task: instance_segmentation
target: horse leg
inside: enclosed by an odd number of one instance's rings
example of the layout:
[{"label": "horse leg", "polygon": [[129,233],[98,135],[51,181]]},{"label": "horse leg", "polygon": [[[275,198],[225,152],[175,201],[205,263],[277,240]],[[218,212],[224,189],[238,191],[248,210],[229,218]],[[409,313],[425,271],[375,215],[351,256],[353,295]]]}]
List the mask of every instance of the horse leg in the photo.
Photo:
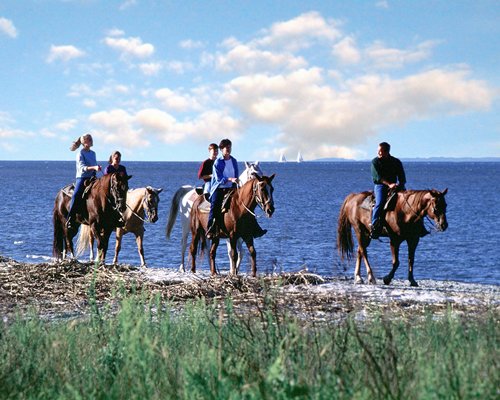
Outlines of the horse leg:
[{"label": "horse leg", "polygon": [[90,244],[89,249],[90,253],[89,258],[90,262],[93,262],[94,260],[95,255],[94,254],[94,246],[95,240],[91,230],[89,230],[89,234],[90,238],[89,242]]},{"label": "horse leg", "polygon": [[192,239],[190,247],[191,260],[192,264],[191,267],[191,271],[192,273],[196,273],[196,257],[198,246],[198,245],[200,238],[200,232],[198,231],[194,231],[196,232],[192,232]]},{"label": "horse leg", "polygon": [[362,250],[360,245],[358,245],[354,274],[354,283],[357,284],[363,284],[364,282],[360,274],[360,268],[362,257]]},{"label": "horse leg", "polygon": [[414,278],[413,274],[413,270],[415,254],[417,246],[419,242],[419,238],[417,235],[417,237],[407,240],[408,246],[408,279],[410,283],[410,286],[414,287],[418,287],[418,285]]},{"label": "horse leg", "polygon": [[136,241],[139,254],[141,262],[141,267],[146,267],[145,256],[144,256],[143,237],[143,233],[141,234],[137,234],[136,237]]},{"label": "horse leg", "polygon": [[237,241],[236,248],[236,250],[238,254],[238,256],[236,264],[236,274],[238,274],[240,269],[241,264],[243,257],[243,249],[242,244],[243,246],[243,241],[240,237]]},{"label": "horse leg", "polygon": [[215,262],[216,256],[217,248],[219,244],[219,238],[215,236],[212,240],[212,243],[210,249],[210,268],[212,276],[216,275],[217,274]]},{"label": "horse leg", "polygon": [[395,273],[398,268],[400,263],[399,260],[400,241],[397,242],[393,240],[391,240],[390,244],[392,256],[392,268],[389,274],[384,277],[383,280],[384,284],[389,285],[394,277]]},{"label": "horse leg", "polygon": [[248,248],[250,255],[251,269],[251,273],[253,277],[256,277],[257,273],[256,262],[256,254],[257,256],[256,250],[254,246],[254,242],[253,237],[251,237],[247,240],[245,240],[245,242]]},{"label": "horse leg", "polygon": [[179,272],[185,272],[185,255],[187,247],[187,242],[189,231],[189,226],[190,222],[189,218],[186,218],[182,213],[181,218],[182,231],[181,244],[181,263],[179,267]]},{"label": "horse leg", "polygon": [[113,264],[116,265],[118,264],[118,259],[119,253],[121,249],[121,244],[123,235],[123,231],[119,228],[118,229],[117,227],[116,232],[115,251],[113,260]]},{"label": "horse leg", "polygon": [[237,262],[238,256],[236,248],[237,246],[238,239],[232,238],[227,240],[226,241],[226,242],[228,253],[230,264],[230,274],[233,275],[237,275],[238,273],[238,269]]}]

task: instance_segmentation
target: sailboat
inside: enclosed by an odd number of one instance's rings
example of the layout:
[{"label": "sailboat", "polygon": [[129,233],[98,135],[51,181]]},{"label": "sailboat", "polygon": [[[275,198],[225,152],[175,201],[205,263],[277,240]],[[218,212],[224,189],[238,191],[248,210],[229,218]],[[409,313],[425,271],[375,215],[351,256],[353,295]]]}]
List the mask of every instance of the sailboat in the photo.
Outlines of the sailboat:
[{"label": "sailboat", "polygon": [[280,163],[285,163],[287,161],[284,154],[285,153],[281,153],[279,160]]},{"label": "sailboat", "polygon": [[303,157],[302,156],[300,151],[299,150],[297,157],[297,162],[300,163],[304,161]]}]

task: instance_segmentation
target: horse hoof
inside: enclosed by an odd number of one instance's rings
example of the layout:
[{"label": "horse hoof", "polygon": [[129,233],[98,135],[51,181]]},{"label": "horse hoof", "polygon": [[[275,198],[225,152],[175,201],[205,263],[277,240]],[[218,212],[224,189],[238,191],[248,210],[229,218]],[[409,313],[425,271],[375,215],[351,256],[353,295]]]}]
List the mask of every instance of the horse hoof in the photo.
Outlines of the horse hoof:
[{"label": "horse hoof", "polygon": [[392,279],[387,276],[383,278],[383,281],[385,285],[389,285],[390,284]]},{"label": "horse hoof", "polygon": [[376,284],[376,279],[372,277],[372,278],[369,279],[369,284],[372,285],[376,285],[377,283]]},{"label": "horse hoof", "polygon": [[354,283],[355,284],[364,284],[364,282],[362,278],[360,277],[356,277]]},{"label": "horse hoof", "polygon": [[410,282],[410,286],[413,287],[417,287],[419,286],[417,282],[415,280],[411,280]]}]

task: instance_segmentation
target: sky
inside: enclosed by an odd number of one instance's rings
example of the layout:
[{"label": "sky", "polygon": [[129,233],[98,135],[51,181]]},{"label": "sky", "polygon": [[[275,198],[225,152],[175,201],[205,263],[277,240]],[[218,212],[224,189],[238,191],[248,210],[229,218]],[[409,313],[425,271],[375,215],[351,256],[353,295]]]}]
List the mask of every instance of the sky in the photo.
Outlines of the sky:
[{"label": "sky", "polygon": [[413,1],[373,0],[360,1],[270,0],[0,0],[0,160],[73,160],[76,156],[68,148],[81,134],[92,133],[98,160],[106,160],[115,149],[122,153],[122,161],[199,161],[208,157],[207,145],[227,137],[233,141],[233,155],[240,161],[277,161],[282,153],[292,161],[300,151],[305,161],[324,158],[370,159],[376,155],[378,142],[387,141],[392,145],[392,154],[400,158],[427,157],[500,157],[500,4],[499,0]]}]

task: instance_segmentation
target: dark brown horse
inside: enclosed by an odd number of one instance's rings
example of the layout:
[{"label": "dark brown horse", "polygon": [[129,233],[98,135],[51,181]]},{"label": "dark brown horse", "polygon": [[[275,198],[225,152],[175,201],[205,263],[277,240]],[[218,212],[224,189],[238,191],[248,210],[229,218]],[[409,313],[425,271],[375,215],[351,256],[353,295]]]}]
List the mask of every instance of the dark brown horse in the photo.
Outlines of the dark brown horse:
[{"label": "dark brown horse", "polygon": [[[116,235],[115,252],[113,260],[114,265],[118,264],[118,256],[121,249],[122,237],[129,232],[134,233],[142,267],[146,267],[143,242],[145,230],[144,226],[145,222],[154,223],[158,220],[158,205],[160,200],[159,195],[163,189],[147,186],[147,187],[130,190],[127,195],[127,209],[122,215],[124,222],[124,226],[116,229]],[[83,225],[80,230],[80,234],[77,241],[77,255],[82,254],[88,247],[90,251],[90,260],[94,261],[94,252],[93,248],[94,240],[91,230],[87,225]]]},{"label": "dark brown horse", "polygon": [[[438,231],[445,231],[448,226],[446,215],[446,204],[445,197],[447,189],[442,192],[434,190],[409,190],[398,193],[394,207],[385,213],[383,236],[389,236],[392,255],[392,271],[383,278],[384,284],[390,284],[399,265],[399,249],[402,242],[406,241],[408,246],[408,276],[411,286],[418,286],[413,275],[414,260],[415,252],[424,228],[424,220],[426,216],[433,220]],[[375,284],[376,280],[368,259],[367,250],[371,240],[370,236],[371,210],[361,206],[366,199],[372,192],[350,193],[344,201],[338,219],[337,246],[342,259],[346,257],[351,260],[354,247],[351,228],[353,228],[357,238],[358,244],[355,271],[355,283],[363,283],[360,273],[360,266],[362,258],[366,266],[369,283]]]},{"label": "dark brown horse", "polygon": [[[222,234],[218,237],[212,239],[210,251],[210,267],[212,276],[217,274],[215,264],[216,252],[220,238],[228,238],[231,246],[230,255],[232,259],[230,274],[236,275],[238,272],[236,268],[238,255],[236,250],[237,240],[241,237],[250,251],[252,275],[256,277],[256,252],[253,241],[253,231],[255,221],[251,217],[257,205],[263,210],[267,217],[271,217],[274,212],[273,190],[272,181],[275,175],[268,176],[257,176],[253,179],[246,182],[242,187],[235,190],[231,197],[229,211],[223,215],[225,227],[229,235]],[[208,210],[199,206],[204,202],[204,196],[199,196],[193,204],[191,215],[191,227],[192,239],[190,250],[192,261],[191,271],[196,273],[196,256],[199,244],[201,243],[201,250],[206,249],[206,235],[208,219]]]},{"label": "dark brown horse", "polygon": [[60,190],[56,196],[53,213],[54,238],[53,243],[53,254],[56,259],[64,259],[68,252],[74,257],[73,239],[78,232],[80,224],[89,225],[97,242],[99,261],[104,264],[110,235],[117,227],[118,219],[118,212],[125,211],[129,176],[114,173],[101,177],[93,182],[84,200],[80,200],[80,204],[75,217],[75,223],[68,229],[66,225],[66,219],[71,199],[71,194],[67,187]]}]

